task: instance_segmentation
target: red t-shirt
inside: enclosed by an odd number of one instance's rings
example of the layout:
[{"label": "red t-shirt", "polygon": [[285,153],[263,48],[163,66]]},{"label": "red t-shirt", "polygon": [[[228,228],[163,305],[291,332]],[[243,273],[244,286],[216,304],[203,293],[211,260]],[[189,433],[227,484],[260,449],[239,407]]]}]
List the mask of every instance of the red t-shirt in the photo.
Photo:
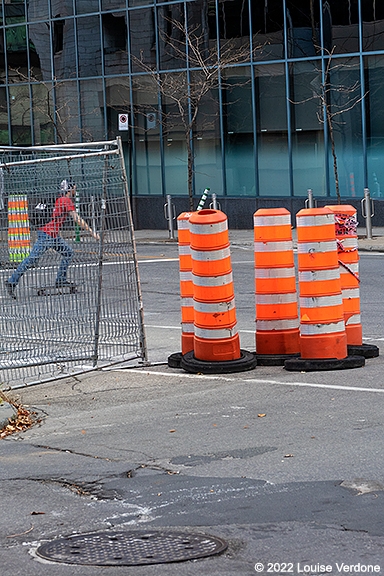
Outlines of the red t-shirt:
[{"label": "red t-shirt", "polygon": [[75,212],[75,206],[71,198],[67,196],[61,196],[56,200],[54,209],[52,214],[52,218],[47,224],[39,229],[54,238],[57,237],[61,228],[64,223],[69,212]]}]

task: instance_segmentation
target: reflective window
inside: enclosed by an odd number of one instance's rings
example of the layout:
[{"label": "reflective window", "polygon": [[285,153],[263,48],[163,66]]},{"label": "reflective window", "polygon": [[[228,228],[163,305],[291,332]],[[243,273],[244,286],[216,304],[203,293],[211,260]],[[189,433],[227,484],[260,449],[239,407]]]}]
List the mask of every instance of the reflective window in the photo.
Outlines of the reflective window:
[{"label": "reflective window", "polygon": [[78,50],[79,72],[79,76],[83,77],[88,76],[97,76],[101,75],[101,56],[100,21],[98,16],[88,16],[77,19],[77,38]]},{"label": "reflective window", "polygon": [[81,127],[78,116],[79,100],[78,87],[77,82],[74,81],[56,82],[54,93],[56,101],[56,109],[58,113],[54,118],[55,129],[57,133],[57,139],[59,143],[78,142],[82,140]]},{"label": "reflective window", "polygon": [[358,0],[325,0],[323,3],[323,46],[329,53],[334,49],[335,53],[357,52],[359,48],[358,11]]},{"label": "reflective window", "polygon": [[54,74],[57,79],[69,79],[77,76],[78,72],[77,68],[77,64],[75,36],[74,20],[70,18],[71,19],[65,19],[55,20],[53,23],[53,41],[54,63]]},{"label": "reflective window", "polygon": [[101,79],[96,80],[84,80],[80,82],[81,114],[82,119],[81,136],[82,141],[102,140],[105,132],[104,127],[104,121],[102,112],[102,108],[99,104],[103,102],[102,83]]},{"label": "reflective window", "polygon": [[287,0],[287,28],[288,50],[288,57],[296,57],[300,58],[308,56],[311,57],[319,54],[321,44],[319,24],[320,19],[319,4],[319,0],[308,0],[299,2],[292,0]]},{"label": "reflective window", "polygon": [[[51,6],[51,13],[54,18],[59,16],[64,17],[73,16],[73,0],[50,0]],[[38,2],[40,0],[34,0]]]},{"label": "reflective window", "polygon": [[156,45],[155,24],[154,13],[153,9],[144,9],[142,10],[135,10],[130,13],[130,23],[131,31],[130,35],[132,62],[132,70],[136,72],[139,71],[143,72],[143,66],[139,63],[143,62],[147,66],[155,66],[156,62]]},{"label": "reflective window", "polygon": [[53,95],[53,88],[51,84],[45,83],[39,83],[32,86],[33,118],[33,128],[34,144],[39,145],[50,144],[54,143],[54,139],[55,135],[54,130],[54,123],[52,115],[53,105],[52,97]]},{"label": "reflective window", "polygon": [[283,65],[257,66],[255,80],[258,115],[258,159],[260,196],[289,196],[289,171],[288,150],[285,77]]},{"label": "reflective window", "polygon": [[99,1],[97,0],[76,0],[76,14],[94,13],[99,11]]},{"label": "reflective window", "polygon": [[27,3],[27,18],[29,22],[38,20],[41,21],[47,20],[49,17],[49,0],[29,0]]},{"label": "reflective window", "polygon": [[283,4],[282,0],[270,0],[267,2],[251,2],[251,22],[254,46],[258,48],[255,60],[279,59],[284,57],[284,23]]},{"label": "reflective window", "polygon": [[366,98],[368,147],[368,184],[372,197],[384,197],[384,110],[383,106],[384,96],[384,55],[378,56],[371,56],[365,59],[366,79]]},{"label": "reflective window", "polygon": [[362,4],[363,35],[363,50],[367,51],[384,49],[384,3],[373,0],[365,0]]}]

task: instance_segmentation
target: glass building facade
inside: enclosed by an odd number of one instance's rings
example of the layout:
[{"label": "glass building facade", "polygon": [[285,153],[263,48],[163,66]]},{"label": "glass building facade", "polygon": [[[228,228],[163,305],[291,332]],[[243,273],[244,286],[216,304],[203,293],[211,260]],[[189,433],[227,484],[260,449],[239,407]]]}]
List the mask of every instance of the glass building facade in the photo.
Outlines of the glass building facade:
[{"label": "glass building facade", "polygon": [[[207,186],[220,198],[258,198],[305,197],[310,187],[316,197],[335,198],[335,159],[341,198],[360,198],[367,186],[374,198],[384,196],[384,2],[369,0],[1,0],[0,71],[0,145],[41,145],[53,143],[111,139],[122,136],[133,197],[188,196],[188,164],[193,164],[192,187],[197,198]],[[196,48],[203,64],[217,54],[216,76],[194,106],[202,72],[196,63]],[[174,82],[191,100],[173,99],[169,89]],[[190,45],[185,30],[194,38]]]}]

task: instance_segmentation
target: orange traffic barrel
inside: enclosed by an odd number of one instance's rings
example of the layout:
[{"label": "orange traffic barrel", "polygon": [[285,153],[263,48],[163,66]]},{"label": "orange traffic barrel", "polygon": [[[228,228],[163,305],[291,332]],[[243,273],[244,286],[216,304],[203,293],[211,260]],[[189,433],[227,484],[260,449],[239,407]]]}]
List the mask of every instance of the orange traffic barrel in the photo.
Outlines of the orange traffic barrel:
[{"label": "orange traffic barrel", "polygon": [[254,214],[254,251],[255,275],[256,329],[256,353],[258,364],[265,365],[283,365],[285,360],[292,355],[299,355],[300,349],[298,307],[292,236],[291,216],[289,211],[284,208],[275,209],[259,209]]},{"label": "orange traffic barrel", "polygon": [[192,267],[190,242],[189,219],[193,212],[182,212],[177,219],[179,267],[180,281],[181,315],[181,352],[171,354],[168,358],[168,366],[174,368],[180,368],[181,356],[194,349],[194,313]]},{"label": "orange traffic barrel", "polygon": [[325,207],[332,211],[335,217],[335,228],[339,265],[345,324],[347,340],[347,348],[349,354],[361,354],[366,358],[372,358],[379,356],[379,347],[372,345],[363,344],[362,327],[361,321],[359,262],[357,226],[357,210],[351,205],[329,205]]},{"label": "orange traffic barrel", "polygon": [[285,361],[284,367],[289,370],[329,370],[360,367],[366,362],[363,356],[348,356],[347,345],[336,239],[334,214],[327,208],[312,208],[299,211],[296,218],[297,226],[297,232],[300,317],[300,358],[293,358]]},{"label": "orange traffic barrel", "polygon": [[189,219],[190,243],[192,267],[194,311],[194,350],[182,356],[181,367],[190,372],[214,373],[223,372],[233,372],[253,369],[257,363],[254,355],[240,349],[240,342],[237,326],[235,302],[227,218],[225,214],[218,210],[207,209],[194,212]]},{"label": "orange traffic barrel", "polygon": [[30,237],[30,227],[28,211],[28,203],[27,196],[22,194],[10,195],[8,199],[8,240],[9,258],[10,262],[14,262],[18,263],[24,260],[29,255],[31,246]]}]

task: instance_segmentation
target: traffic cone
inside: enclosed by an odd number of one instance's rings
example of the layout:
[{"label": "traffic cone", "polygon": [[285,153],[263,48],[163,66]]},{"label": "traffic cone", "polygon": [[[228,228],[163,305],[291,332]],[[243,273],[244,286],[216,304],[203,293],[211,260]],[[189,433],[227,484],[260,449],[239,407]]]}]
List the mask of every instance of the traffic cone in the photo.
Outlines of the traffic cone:
[{"label": "traffic cone", "polygon": [[300,343],[301,357],[285,360],[284,367],[288,370],[312,371],[317,370],[330,370],[359,367],[364,366],[365,360],[363,356],[348,356],[338,257],[335,232],[335,219],[333,213],[328,208],[312,208],[299,211],[296,218],[297,224],[298,260],[300,303]]},{"label": "traffic cone", "polygon": [[181,362],[181,367],[190,372],[221,373],[235,372],[253,369],[256,365],[255,355],[240,349],[240,341],[237,329],[236,314],[227,218],[225,214],[218,210],[207,209],[192,213],[189,222],[193,285],[194,301],[194,351],[183,355]]},{"label": "traffic cone", "polygon": [[193,351],[194,345],[194,314],[193,291],[192,266],[190,243],[189,220],[192,212],[183,212],[177,217],[178,239],[179,265],[180,281],[181,313],[181,351],[170,355],[168,358],[168,366],[174,368],[180,367],[181,358],[186,352]]},{"label": "traffic cone", "polygon": [[292,355],[299,355],[300,351],[298,308],[293,250],[291,219],[289,211],[284,208],[275,209],[260,209],[254,213],[254,249],[255,273],[256,327],[256,357],[259,365],[283,365],[285,360]]},{"label": "traffic cone", "polygon": [[345,326],[346,330],[348,354],[353,355],[362,355],[366,358],[371,358],[379,356],[379,348],[374,345],[363,344],[362,335],[361,312],[360,305],[358,236],[357,235],[357,211],[352,205],[329,205],[325,207],[332,211],[335,217],[335,227],[343,304]]}]

